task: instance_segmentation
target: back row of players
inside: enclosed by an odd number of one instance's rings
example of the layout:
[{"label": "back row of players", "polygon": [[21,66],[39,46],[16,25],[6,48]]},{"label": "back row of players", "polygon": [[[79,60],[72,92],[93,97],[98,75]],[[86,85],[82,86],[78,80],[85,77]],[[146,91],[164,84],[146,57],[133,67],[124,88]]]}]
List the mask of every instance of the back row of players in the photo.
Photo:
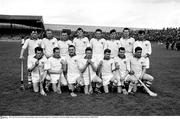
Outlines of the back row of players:
[{"label": "back row of players", "polygon": [[[135,42],[135,39],[129,36],[130,29],[126,28],[123,29],[123,37],[119,40],[116,39],[116,30],[110,30],[110,40],[105,40],[102,36],[102,30],[98,28],[95,32],[95,37],[90,40],[84,36],[84,32],[82,28],[77,28],[77,37],[72,40],[74,41],[68,40],[68,34],[66,31],[62,31],[62,40],[57,41],[56,37],[53,37],[52,30],[46,30],[47,37],[41,40],[37,38],[37,32],[33,31],[30,38],[26,40],[22,48],[20,55],[20,59],[23,60],[24,51],[28,48],[28,52],[27,65],[29,73],[28,79],[29,83],[32,81],[34,92],[39,92],[43,95],[47,95],[46,94],[41,84],[46,80],[52,83],[52,88],[54,92],[61,93],[61,85],[68,85],[70,92],[71,96],[77,96],[74,92],[75,88],[79,85],[84,86],[84,94],[91,94],[93,91],[92,82],[96,82],[95,91],[99,92],[99,88],[103,85],[104,92],[106,93],[110,92],[108,87],[110,83],[117,87],[117,93],[130,94],[135,93],[137,90],[138,79],[143,80],[145,84],[149,85],[152,84],[153,78],[152,76],[147,74],[145,70],[149,68],[149,57],[152,51],[151,48],[151,43],[145,39],[145,32],[141,30],[138,33],[138,38]],[[49,83],[47,83],[46,87],[47,91]],[[125,88],[125,84],[128,84],[128,88]],[[38,88],[40,83],[40,89]]]}]

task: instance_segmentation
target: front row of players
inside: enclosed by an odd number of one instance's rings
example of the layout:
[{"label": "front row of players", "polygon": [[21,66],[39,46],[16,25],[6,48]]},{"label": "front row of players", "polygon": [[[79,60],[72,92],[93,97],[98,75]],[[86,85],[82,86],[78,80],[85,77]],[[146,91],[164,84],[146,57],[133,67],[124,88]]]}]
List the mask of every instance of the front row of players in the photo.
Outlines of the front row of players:
[{"label": "front row of players", "polygon": [[142,49],[141,47],[136,47],[135,52],[133,57],[129,59],[125,57],[125,48],[120,47],[118,53],[118,57],[111,58],[110,53],[111,55],[111,49],[104,49],[104,58],[101,60],[95,60],[92,56],[92,49],[88,46],[85,51],[85,56],[82,60],[76,55],[74,46],[70,45],[68,49],[69,53],[68,57],[62,58],[60,55],[60,49],[57,47],[53,49],[53,56],[47,59],[43,54],[43,50],[40,46],[35,48],[35,56],[30,58],[28,65],[28,70],[32,72],[32,78],[33,88],[34,92],[39,92],[39,90],[42,95],[46,95],[43,87],[43,83],[46,83],[46,87],[47,91],[50,83],[52,83],[52,88],[55,93],[61,94],[61,85],[68,85],[70,92],[70,96],[78,96],[74,92],[75,89],[80,86],[84,86],[84,94],[92,94],[93,90],[92,83],[95,84],[95,91],[100,92],[99,88],[103,85],[104,92],[109,94],[109,86],[117,87],[117,92],[125,94],[125,95],[130,94],[134,94],[137,90],[138,83],[138,79],[142,80],[145,84],[149,85],[152,84],[153,78],[152,76],[146,73],[146,68],[147,64],[145,58],[141,57]]}]

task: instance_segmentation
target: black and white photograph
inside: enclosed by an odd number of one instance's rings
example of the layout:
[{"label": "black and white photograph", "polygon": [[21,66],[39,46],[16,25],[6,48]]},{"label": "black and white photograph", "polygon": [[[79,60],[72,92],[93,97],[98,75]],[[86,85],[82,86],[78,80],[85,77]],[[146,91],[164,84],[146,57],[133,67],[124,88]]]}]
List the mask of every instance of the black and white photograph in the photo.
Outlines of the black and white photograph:
[{"label": "black and white photograph", "polygon": [[0,0],[0,119],[19,118],[122,118],[139,118],[140,116],[154,118],[153,116],[164,118],[164,116],[171,118],[180,115],[180,18],[180,0]]}]

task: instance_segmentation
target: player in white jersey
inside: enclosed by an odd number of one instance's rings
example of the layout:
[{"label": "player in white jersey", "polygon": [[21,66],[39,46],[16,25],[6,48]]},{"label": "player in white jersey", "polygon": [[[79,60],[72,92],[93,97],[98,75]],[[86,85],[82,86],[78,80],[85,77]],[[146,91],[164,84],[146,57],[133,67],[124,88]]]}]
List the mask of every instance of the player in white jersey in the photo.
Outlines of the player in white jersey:
[{"label": "player in white jersey", "polygon": [[88,38],[84,36],[84,32],[82,28],[78,28],[76,32],[77,32],[77,38],[76,36],[73,40],[73,44],[75,45],[76,51],[77,56],[81,58],[84,58],[85,54],[84,52],[87,47],[89,46],[89,42]]},{"label": "player in white jersey", "polygon": [[[136,86],[137,82],[137,79],[134,77],[130,75],[129,76],[130,68],[130,61],[125,55],[125,49],[124,47],[120,47],[119,50],[118,55],[119,56],[114,58],[115,62],[116,74],[118,75],[118,79],[121,79],[119,80],[118,81],[118,93],[124,92],[122,93],[125,94],[125,95],[129,93],[131,93],[131,91],[135,84]],[[126,91],[124,83],[126,82],[129,82],[129,85],[128,92]]]},{"label": "player in white jersey", "polygon": [[[26,40],[22,47],[20,55],[19,59],[20,58],[22,61],[24,58],[24,56],[23,56],[26,49],[28,49],[27,66],[30,58],[35,56],[35,51],[34,53],[35,48],[40,46],[41,45],[41,41],[42,40],[38,39],[37,31],[32,31],[30,38]],[[28,87],[32,86],[31,85],[31,74],[32,73],[28,72],[28,82],[29,86]]]},{"label": "player in white jersey", "polygon": [[[137,78],[143,81],[144,83],[150,85],[148,84],[152,84],[152,82],[154,79],[151,75],[147,74],[146,71],[147,64],[144,57],[141,56],[142,52],[142,48],[140,47],[136,47],[135,49],[135,53],[133,57],[130,59],[130,63],[131,69],[130,74],[135,76]],[[133,91],[136,92],[137,88],[136,86],[135,86]]]},{"label": "player in white jersey", "polygon": [[126,52],[125,51],[125,55],[129,58],[133,56],[133,45],[135,41],[135,39],[129,36],[130,32],[130,29],[128,28],[124,28],[123,31],[123,36],[124,37],[120,38],[120,41],[121,47],[124,47]]},{"label": "player in white jersey", "polygon": [[96,74],[97,68],[97,64],[95,60],[93,59],[92,58],[92,48],[88,47],[85,50],[85,54],[86,54],[84,58],[82,59],[81,60],[79,65],[81,73],[83,73],[84,85],[85,85],[84,89],[84,93],[87,94],[91,94],[93,90],[92,89],[92,82],[97,82],[101,83],[102,81]]},{"label": "player in white jersey", "polygon": [[[43,49],[40,47],[36,47],[35,50],[35,55],[34,57],[30,57],[30,59],[28,61],[28,70],[32,72],[32,78],[33,88],[34,92],[39,92],[39,84],[42,80],[43,75],[44,71],[44,65],[47,61],[47,59],[43,54]],[[45,93],[42,87],[42,85],[40,85],[40,93],[43,95],[45,95]]]},{"label": "player in white jersey", "polygon": [[92,38],[90,41],[90,47],[92,48],[93,52],[93,58],[95,58],[98,62],[103,59],[104,52],[106,43],[106,41],[103,37],[102,39],[102,30],[101,29],[97,29],[95,32],[95,38]]},{"label": "player in white jersey", "polygon": [[65,81],[61,79],[65,77],[62,76],[62,72],[66,69],[65,61],[60,57],[60,49],[57,47],[56,46],[53,50],[53,56],[49,58],[48,59],[47,64],[46,62],[44,70],[46,70],[46,75],[48,70],[48,72],[49,72],[51,80],[53,91],[59,93],[57,94],[61,94],[61,83],[64,83],[61,81]]},{"label": "player in white jersey", "polygon": [[72,45],[72,41],[67,39],[70,37],[68,37],[68,33],[66,31],[62,31],[61,35],[61,37],[62,35],[61,40],[58,41],[58,45],[60,49],[60,53],[61,57],[66,58],[64,57],[68,56],[68,49],[69,45]]},{"label": "player in white jersey", "polygon": [[54,36],[53,38],[52,30],[48,29],[46,31],[46,35],[47,37],[42,40],[41,48],[42,47],[43,48],[45,56],[48,58],[52,56],[53,56],[53,49],[56,47],[58,47],[58,42],[56,38]]},{"label": "player in white jersey", "polygon": [[114,59],[110,58],[111,50],[109,49],[105,49],[104,52],[104,59],[100,61],[99,68],[100,66],[101,77],[103,81],[103,85],[104,91],[105,93],[109,93],[109,89],[108,85],[112,82],[112,83],[117,84],[118,82],[118,80],[114,72],[115,68],[113,67],[114,65]]},{"label": "player in white jersey", "polygon": [[145,37],[145,31],[140,30],[138,33],[138,37],[137,42],[136,40],[133,46],[133,52],[135,52],[135,48],[137,47],[141,47],[142,48],[142,52],[141,56],[144,57],[147,63],[147,67],[146,68],[148,69],[150,65],[149,58],[150,54],[151,56],[152,50],[150,41],[146,40]]},{"label": "player in white jersey", "polygon": [[76,55],[75,50],[75,46],[73,45],[69,45],[68,50],[69,54],[66,58],[66,63],[67,67],[66,65],[67,70],[66,68],[67,74],[67,79],[70,92],[70,94],[73,98],[74,97],[78,95],[74,93],[75,87],[76,86],[79,84],[79,85],[83,85],[83,80],[82,75],[80,75],[79,63],[79,59]]},{"label": "player in white jersey", "polygon": [[117,57],[118,53],[118,50],[121,45],[120,46],[120,42],[121,41],[117,40],[117,36],[115,28],[114,30],[113,28],[110,32],[110,40],[107,40],[106,44],[106,48],[110,49],[111,51],[111,56],[110,54],[111,58]]}]

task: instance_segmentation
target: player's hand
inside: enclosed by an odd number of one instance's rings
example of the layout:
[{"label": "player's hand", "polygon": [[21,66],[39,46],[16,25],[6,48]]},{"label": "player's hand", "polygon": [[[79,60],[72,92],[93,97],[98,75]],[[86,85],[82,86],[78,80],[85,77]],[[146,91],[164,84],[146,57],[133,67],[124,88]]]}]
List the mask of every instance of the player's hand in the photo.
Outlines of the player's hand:
[{"label": "player's hand", "polygon": [[117,71],[120,67],[116,62],[115,67]]},{"label": "player's hand", "polygon": [[134,71],[132,70],[130,70],[129,74],[132,75],[134,75]]},{"label": "player's hand", "polygon": [[35,62],[35,66],[38,66],[39,65],[39,61],[38,60]]},{"label": "player's hand", "polygon": [[102,66],[103,65],[103,61],[101,60],[99,64],[99,66]]},{"label": "player's hand", "polygon": [[24,56],[20,56],[19,58],[20,60],[24,60]]},{"label": "player's hand", "polygon": [[59,62],[63,65],[64,63],[65,65],[65,61],[63,59]]},{"label": "player's hand", "polygon": [[148,52],[145,57],[146,58],[150,56],[150,54]]},{"label": "player's hand", "polygon": [[142,80],[143,78],[143,76],[140,76],[139,79]]}]

